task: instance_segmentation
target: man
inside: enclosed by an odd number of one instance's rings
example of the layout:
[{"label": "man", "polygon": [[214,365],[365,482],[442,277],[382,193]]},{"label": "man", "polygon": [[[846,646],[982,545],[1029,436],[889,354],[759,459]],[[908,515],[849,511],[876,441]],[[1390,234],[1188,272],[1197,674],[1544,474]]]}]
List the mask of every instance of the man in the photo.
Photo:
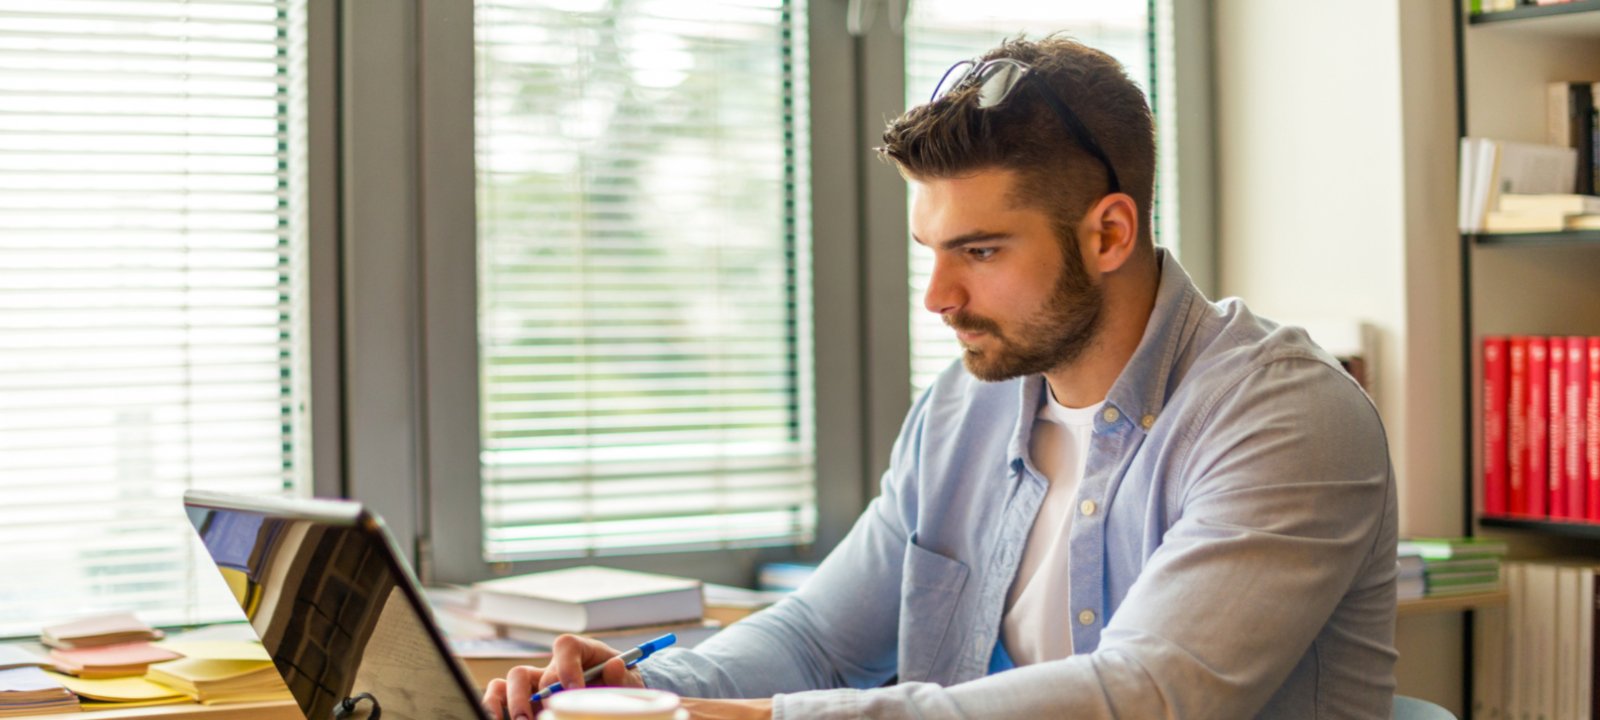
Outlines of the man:
[{"label": "man", "polygon": [[[1070,40],[1009,41],[977,61],[956,65],[930,101],[890,123],[880,150],[914,186],[912,233],[936,258],[925,305],[955,328],[966,353],[911,408],[878,496],[806,586],[779,604],[727,629],[695,650],[662,653],[632,672],[609,661],[603,683],[664,688],[688,697],[740,699],[688,701],[697,718],[1387,718],[1393,696],[1396,498],[1383,428],[1369,399],[1303,332],[1256,317],[1238,300],[1212,304],[1199,293],[1173,257],[1154,246],[1149,228],[1154,169],[1153,124],[1143,96],[1112,58]],[[581,687],[580,669],[617,654],[598,642],[564,636],[548,669],[520,668],[490,686],[484,701],[527,716],[531,691],[554,681]]]}]

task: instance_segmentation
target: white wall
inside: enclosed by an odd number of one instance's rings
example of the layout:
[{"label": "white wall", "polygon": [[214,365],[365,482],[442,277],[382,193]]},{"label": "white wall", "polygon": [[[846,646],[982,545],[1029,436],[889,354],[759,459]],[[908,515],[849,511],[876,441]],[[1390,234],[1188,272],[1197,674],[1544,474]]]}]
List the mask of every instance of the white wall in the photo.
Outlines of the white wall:
[{"label": "white wall", "polygon": [[[1380,332],[1378,404],[1387,429],[1400,492],[1402,534],[1456,534],[1463,531],[1460,369],[1459,261],[1454,230],[1454,84],[1451,5],[1448,0],[1360,0],[1336,3],[1283,2],[1279,0],[1215,0],[1214,29],[1217,139],[1219,288],[1223,296],[1238,296],[1259,313],[1287,323],[1329,320],[1372,323]],[[1434,700],[1460,714],[1462,686],[1460,614],[1402,618],[1397,629],[1399,692]]]},{"label": "white wall", "polygon": [[[1366,320],[1380,329],[1379,406],[1391,431],[1404,421],[1404,409],[1392,389],[1403,386],[1402,360],[1405,325],[1402,279],[1403,239],[1396,0],[1368,0],[1352,3],[1311,3],[1274,0],[1218,0],[1215,14],[1219,200],[1218,246],[1220,294],[1240,296],[1256,311],[1281,322],[1298,324],[1321,319]],[[1403,437],[1391,437],[1395,458],[1403,455]]]}]

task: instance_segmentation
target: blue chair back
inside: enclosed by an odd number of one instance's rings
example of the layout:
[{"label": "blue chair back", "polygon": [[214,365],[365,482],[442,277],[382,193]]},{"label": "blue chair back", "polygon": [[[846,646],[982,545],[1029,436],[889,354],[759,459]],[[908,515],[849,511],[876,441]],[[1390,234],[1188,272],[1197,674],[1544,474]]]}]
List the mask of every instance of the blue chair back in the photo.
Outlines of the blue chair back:
[{"label": "blue chair back", "polygon": [[1457,720],[1456,716],[1443,707],[1427,701],[1410,697],[1395,695],[1393,705],[1392,720]]}]

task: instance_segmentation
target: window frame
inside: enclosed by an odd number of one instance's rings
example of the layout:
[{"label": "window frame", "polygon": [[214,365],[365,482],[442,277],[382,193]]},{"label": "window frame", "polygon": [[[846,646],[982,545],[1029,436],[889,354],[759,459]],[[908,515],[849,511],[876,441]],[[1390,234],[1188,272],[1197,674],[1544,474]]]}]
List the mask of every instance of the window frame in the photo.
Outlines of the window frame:
[{"label": "window frame", "polygon": [[[874,495],[911,402],[906,199],[904,181],[872,153],[886,119],[904,110],[904,43],[897,23],[877,17],[859,37],[848,34],[845,2],[809,2],[812,288],[814,327],[817,531],[812,545],[612,556],[490,564],[483,559],[479,430],[476,241],[475,225],[473,0],[354,0],[339,4],[312,3],[313,76],[312,107],[336,108],[311,126],[312,218],[312,367],[316,494],[363,499],[383,516],[423,582],[470,582],[500,575],[592,563],[694,576],[715,582],[748,584],[761,561],[820,560],[840,542]],[[1203,290],[1214,288],[1209,51],[1210,4],[1150,0],[1157,33],[1173,32],[1176,99],[1186,123],[1176,129],[1183,262]]]}]

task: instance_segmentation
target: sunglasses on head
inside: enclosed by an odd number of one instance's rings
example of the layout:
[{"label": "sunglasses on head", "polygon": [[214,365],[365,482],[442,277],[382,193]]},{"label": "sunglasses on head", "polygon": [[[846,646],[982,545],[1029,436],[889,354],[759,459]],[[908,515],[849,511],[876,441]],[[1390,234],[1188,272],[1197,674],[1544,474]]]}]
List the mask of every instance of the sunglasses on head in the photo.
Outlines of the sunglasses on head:
[{"label": "sunglasses on head", "polygon": [[[1022,82],[1033,75],[1033,66],[1011,58],[996,58],[989,61],[963,60],[952,65],[942,77],[929,101],[931,103],[952,92],[973,86],[977,86],[977,104],[980,109],[990,109],[1003,103]],[[1035,83],[1041,95],[1065,125],[1068,133],[1104,166],[1108,175],[1110,193],[1120,193],[1120,181],[1110,160],[1081,121],[1047,83],[1041,80]]]}]

